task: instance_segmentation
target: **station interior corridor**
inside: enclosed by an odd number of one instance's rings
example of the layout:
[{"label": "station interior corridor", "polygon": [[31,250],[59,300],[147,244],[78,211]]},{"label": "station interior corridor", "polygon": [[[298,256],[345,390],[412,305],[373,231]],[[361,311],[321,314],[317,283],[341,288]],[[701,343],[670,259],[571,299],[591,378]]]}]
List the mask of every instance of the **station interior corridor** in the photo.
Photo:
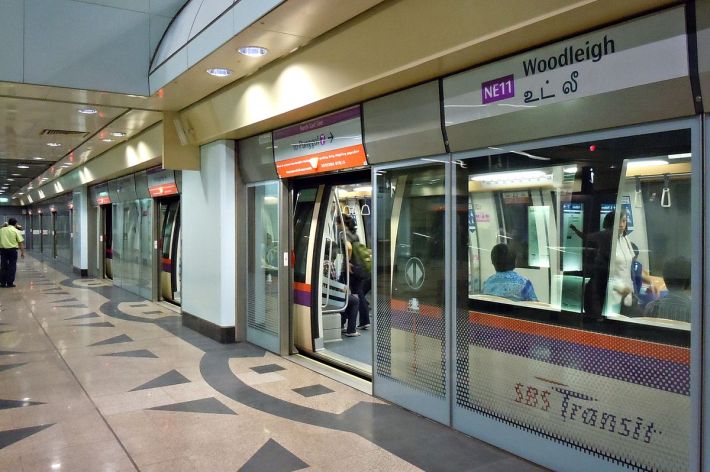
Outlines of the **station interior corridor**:
[{"label": "station interior corridor", "polygon": [[61,266],[29,256],[18,264],[17,288],[0,290],[0,471],[188,471],[399,470],[458,470],[495,471],[540,470],[535,466],[493,447],[366,394],[246,343],[222,345],[182,326],[179,315],[158,304],[147,301],[100,280],[82,278],[63,272]]}]

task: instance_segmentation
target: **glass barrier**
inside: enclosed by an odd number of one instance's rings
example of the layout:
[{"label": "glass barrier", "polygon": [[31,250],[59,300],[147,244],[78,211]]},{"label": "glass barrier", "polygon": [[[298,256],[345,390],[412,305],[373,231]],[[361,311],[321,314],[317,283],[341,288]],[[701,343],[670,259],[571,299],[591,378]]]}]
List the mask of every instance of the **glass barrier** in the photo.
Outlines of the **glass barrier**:
[{"label": "glass barrier", "polygon": [[691,182],[691,130],[680,130],[519,151],[491,148],[487,154],[457,162],[457,200],[458,265],[468,268],[468,281],[459,287],[456,332],[457,407],[466,412],[476,412],[576,447],[617,463],[647,470],[685,470],[689,464],[690,398],[691,264],[699,263],[691,248]]}]

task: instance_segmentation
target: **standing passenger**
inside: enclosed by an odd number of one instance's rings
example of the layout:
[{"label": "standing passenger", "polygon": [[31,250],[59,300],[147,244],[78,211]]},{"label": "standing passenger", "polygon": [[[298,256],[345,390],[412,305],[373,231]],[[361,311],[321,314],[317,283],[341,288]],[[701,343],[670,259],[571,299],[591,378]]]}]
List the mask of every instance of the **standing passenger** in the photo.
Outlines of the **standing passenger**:
[{"label": "standing passenger", "polygon": [[22,235],[16,228],[17,222],[16,218],[10,218],[7,226],[0,228],[0,287],[15,287],[14,281],[16,272],[17,254],[18,248],[23,259],[25,256],[24,249],[24,239]]},{"label": "standing passenger", "polygon": [[[584,291],[584,315],[593,318],[600,318],[603,310],[604,299],[606,295],[609,277],[609,269],[615,212],[606,213],[604,218],[601,231],[588,235],[585,239],[584,265],[585,277],[590,276]],[[583,237],[576,229],[572,228],[577,234]]]},{"label": "standing passenger", "polygon": [[626,315],[635,315],[634,311],[637,307],[636,299],[634,297],[634,284],[632,278],[632,263],[635,256],[631,243],[627,237],[628,216],[626,210],[620,210],[618,230],[615,251],[615,256],[612,262],[609,281],[611,285],[608,291],[609,295],[609,303],[614,313],[620,313]]}]

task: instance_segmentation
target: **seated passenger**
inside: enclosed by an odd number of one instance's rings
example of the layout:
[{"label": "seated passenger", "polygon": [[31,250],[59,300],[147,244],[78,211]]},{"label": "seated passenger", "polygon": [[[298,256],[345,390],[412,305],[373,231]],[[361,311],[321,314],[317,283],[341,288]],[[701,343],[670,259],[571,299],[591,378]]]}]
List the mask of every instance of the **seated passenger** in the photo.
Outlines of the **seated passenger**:
[{"label": "seated passenger", "polygon": [[497,273],[488,278],[483,285],[483,294],[501,297],[516,301],[538,301],[532,284],[530,280],[520,275],[514,271],[516,264],[516,254],[513,248],[505,244],[497,244],[491,251],[491,260]]},{"label": "seated passenger", "polygon": [[663,276],[669,294],[663,298],[648,303],[643,314],[648,317],[659,318],[678,321],[690,322],[691,313],[690,282],[691,265],[689,260],[681,257],[670,260],[664,265]]}]

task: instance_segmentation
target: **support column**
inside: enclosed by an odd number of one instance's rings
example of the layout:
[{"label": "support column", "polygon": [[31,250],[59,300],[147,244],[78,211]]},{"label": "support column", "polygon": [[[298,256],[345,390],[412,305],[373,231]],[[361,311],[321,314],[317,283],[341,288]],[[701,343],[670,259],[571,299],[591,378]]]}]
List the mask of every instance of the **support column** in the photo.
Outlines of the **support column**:
[{"label": "support column", "polygon": [[235,342],[236,286],[235,253],[236,244],[235,183],[235,141],[222,140],[200,147],[200,171],[183,171],[181,202],[183,289],[182,309],[184,325],[220,342]]},{"label": "support column", "polygon": [[73,190],[73,227],[71,228],[72,236],[72,259],[73,271],[83,277],[88,276],[88,243],[89,239],[88,226],[88,213],[89,209],[88,196],[88,190],[86,186],[82,186]]}]

